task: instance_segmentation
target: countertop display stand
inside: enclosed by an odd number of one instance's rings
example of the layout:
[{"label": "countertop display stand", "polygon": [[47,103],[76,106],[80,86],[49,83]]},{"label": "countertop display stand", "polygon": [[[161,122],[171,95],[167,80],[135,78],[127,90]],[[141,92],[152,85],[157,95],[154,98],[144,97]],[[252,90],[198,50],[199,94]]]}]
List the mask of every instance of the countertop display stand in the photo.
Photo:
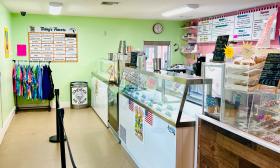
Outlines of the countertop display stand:
[{"label": "countertop display stand", "polygon": [[[52,100],[48,100],[48,104],[46,105],[38,105],[30,106],[32,105],[25,106],[23,107],[19,106],[18,97],[15,93],[15,105],[16,107],[15,111],[16,113],[20,111],[36,110],[48,110],[49,112],[51,111],[51,107],[50,102]],[[19,62],[25,62],[30,64],[31,63],[48,63],[49,66],[51,62],[49,61],[38,61],[22,60],[13,60],[14,63]]]}]

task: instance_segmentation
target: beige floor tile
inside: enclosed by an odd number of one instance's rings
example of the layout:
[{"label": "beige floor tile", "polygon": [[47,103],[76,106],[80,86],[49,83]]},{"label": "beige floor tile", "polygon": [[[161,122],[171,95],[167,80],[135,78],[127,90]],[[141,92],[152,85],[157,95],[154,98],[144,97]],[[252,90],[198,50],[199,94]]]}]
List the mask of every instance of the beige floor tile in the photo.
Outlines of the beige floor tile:
[{"label": "beige floor tile", "polygon": [[[8,130],[3,142],[0,146],[0,168],[60,168],[60,149],[58,144],[52,144],[48,142],[48,138],[55,133],[55,111],[50,112],[23,112],[16,114]],[[74,157],[78,168],[132,168],[136,167],[134,163],[118,142],[114,138],[91,108],[78,110],[65,109],[65,127],[71,146]],[[68,153],[67,155],[67,167],[71,167]]]}]

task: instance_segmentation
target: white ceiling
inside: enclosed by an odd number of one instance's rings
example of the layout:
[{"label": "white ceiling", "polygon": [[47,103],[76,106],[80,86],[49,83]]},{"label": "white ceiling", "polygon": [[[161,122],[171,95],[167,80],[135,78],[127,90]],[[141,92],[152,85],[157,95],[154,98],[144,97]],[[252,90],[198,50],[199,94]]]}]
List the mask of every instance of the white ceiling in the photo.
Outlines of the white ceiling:
[{"label": "white ceiling", "polygon": [[[48,14],[48,3],[51,1],[63,2],[62,15],[79,16],[92,16],[103,17],[126,18],[151,19],[184,20],[189,19],[215,15],[247,8],[272,3],[279,2],[279,0],[103,0],[106,1],[117,1],[121,4],[114,6],[102,6],[101,4],[102,0],[0,0],[11,12],[27,11],[27,13],[38,14]],[[181,16],[177,16],[172,18],[165,18],[161,16],[161,13],[172,9],[180,7],[187,4],[193,4],[195,3],[200,4],[200,7],[194,11]]]}]

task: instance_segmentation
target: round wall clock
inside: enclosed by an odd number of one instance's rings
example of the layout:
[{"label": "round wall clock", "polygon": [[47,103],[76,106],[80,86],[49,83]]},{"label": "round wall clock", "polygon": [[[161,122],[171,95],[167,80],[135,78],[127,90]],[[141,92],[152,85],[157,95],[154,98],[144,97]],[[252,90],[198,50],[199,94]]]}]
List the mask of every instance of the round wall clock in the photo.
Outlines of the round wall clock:
[{"label": "round wall clock", "polygon": [[157,23],[153,25],[153,31],[155,34],[159,34],[163,32],[163,28],[162,24],[158,23]]}]

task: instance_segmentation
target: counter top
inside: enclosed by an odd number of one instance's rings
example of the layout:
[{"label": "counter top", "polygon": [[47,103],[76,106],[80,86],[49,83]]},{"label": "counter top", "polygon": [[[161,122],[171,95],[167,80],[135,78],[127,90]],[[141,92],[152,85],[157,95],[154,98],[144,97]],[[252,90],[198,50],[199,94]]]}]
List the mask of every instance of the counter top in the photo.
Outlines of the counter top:
[{"label": "counter top", "polygon": [[101,81],[107,84],[114,84],[117,82],[111,81],[108,79],[110,78],[108,74],[104,73],[100,73],[92,72],[91,75],[95,77]]},{"label": "counter top", "polygon": [[212,124],[230,132],[237,135],[242,137],[257,144],[267,148],[278,153],[280,153],[280,146],[273,144],[262,139],[252,135],[246,132],[240,130],[229,125],[216,120],[201,114],[197,114],[197,116],[198,118],[208,122]]}]

